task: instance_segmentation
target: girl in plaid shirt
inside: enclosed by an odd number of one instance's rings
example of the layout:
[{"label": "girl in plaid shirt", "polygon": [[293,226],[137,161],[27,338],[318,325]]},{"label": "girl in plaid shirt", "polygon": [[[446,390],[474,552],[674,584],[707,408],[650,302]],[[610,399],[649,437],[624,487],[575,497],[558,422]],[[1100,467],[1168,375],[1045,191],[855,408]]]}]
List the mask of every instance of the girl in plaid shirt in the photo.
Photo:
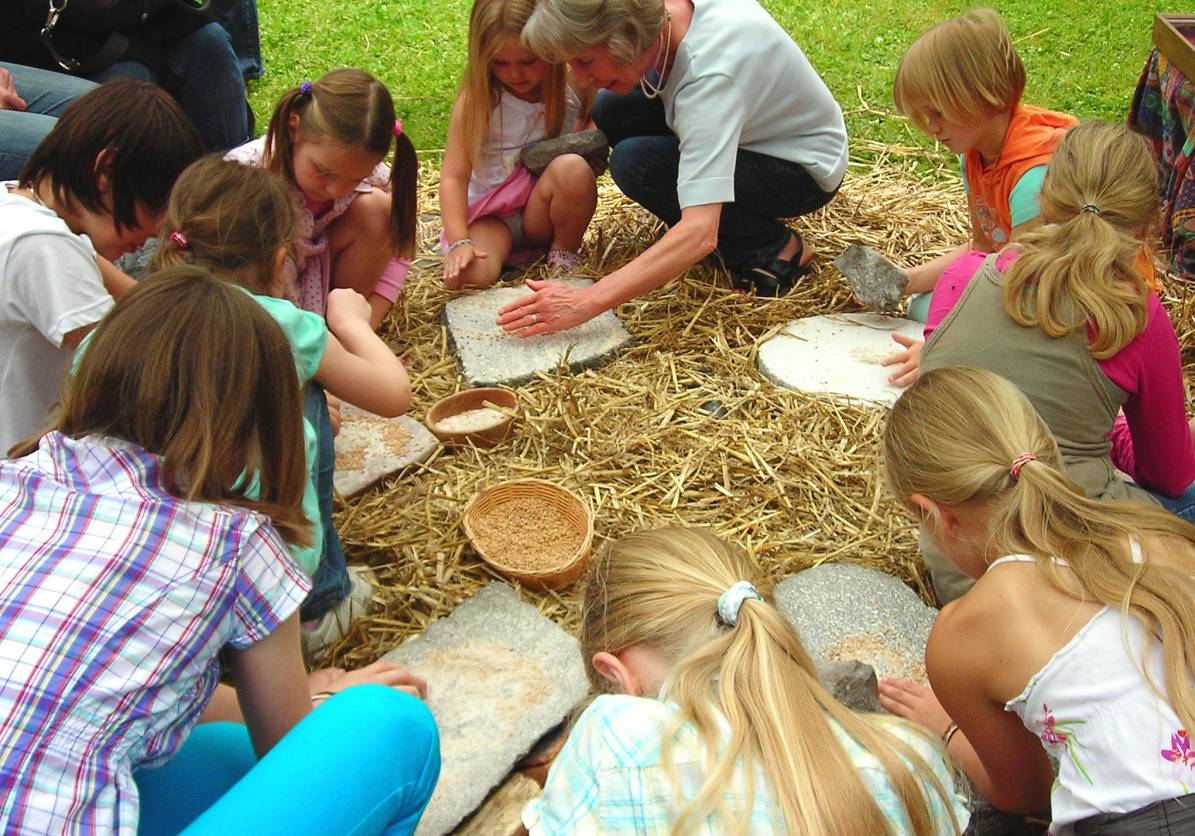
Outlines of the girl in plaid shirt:
[{"label": "girl in plaid shirt", "polygon": [[[62,398],[54,429],[0,465],[0,776],[0,830],[8,834],[177,832],[190,823],[192,832],[403,833],[412,831],[439,774],[435,725],[422,702],[395,689],[366,686],[332,697],[314,712],[298,647],[298,608],[311,583],[289,557],[286,546],[311,536],[299,509],[304,479],[299,392],[290,348],[277,325],[248,295],[194,268],[173,268],[146,281],[121,300],[96,331]],[[223,652],[247,724],[197,724],[216,687]],[[362,682],[423,687],[401,668],[378,666],[335,679],[329,689],[338,692]],[[257,499],[246,499],[241,475],[250,468],[261,476]]]},{"label": "girl in plaid shirt", "polygon": [[890,717],[856,715],[841,705],[819,684],[814,667],[792,626],[754,588],[755,565],[743,550],[699,529],[672,528],[635,533],[612,544],[590,564],[582,610],[581,647],[595,688],[617,692],[598,697],[579,718],[547,778],[543,795],[524,810],[523,821],[531,836],[558,834],[796,834],[850,836],[956,834],[967,825],[967,811],[953,791],[951,772],[938,742],[923,730]]}]

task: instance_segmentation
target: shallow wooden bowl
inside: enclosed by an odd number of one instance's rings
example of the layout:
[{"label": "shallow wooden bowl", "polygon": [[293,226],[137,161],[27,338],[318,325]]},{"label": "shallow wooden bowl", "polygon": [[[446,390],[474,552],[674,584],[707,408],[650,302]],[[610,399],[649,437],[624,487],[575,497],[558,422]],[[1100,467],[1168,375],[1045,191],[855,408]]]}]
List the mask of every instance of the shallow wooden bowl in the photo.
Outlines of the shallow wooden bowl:
[{"label": "shallow wooden bowl", "polygon": [[517,395],[511,390],[497,387],[467,390],[441,399],[434,404],[428,412],[425,422],[431,432],[442,442],[449,445],[472,445],[484,448],[491,447],[506,439],[513,431],[515,418],[509,415],[499,424],[482,430],[461,432],[444,431],[438,424],[445,419],[471,410],[483,408],[488,404],[512,411],[517,411],[518,405]]},{"label": "shallow wooden bowl", "polygon": [[[581,498],[556,484],[541,479],[522,479],[494,485],[474,495],[465,509],[462,524],[468,539],[483,560],[502,574],[530,587],[541,589],[557,589],[572,583],[583,573],[592,545],[594,531],[592,511]],[[485,540],[478,537],[479,522],[503,504],[514,499],[531,499],[549,506],[560,513],[573,533],[580,536],[580,543],[572,554],[550,566],[538,566],[534,569],[512,565],[493,553],[491,541],[489,549]],[[522,551],[517,542],[507,542],[502,544]]]}]

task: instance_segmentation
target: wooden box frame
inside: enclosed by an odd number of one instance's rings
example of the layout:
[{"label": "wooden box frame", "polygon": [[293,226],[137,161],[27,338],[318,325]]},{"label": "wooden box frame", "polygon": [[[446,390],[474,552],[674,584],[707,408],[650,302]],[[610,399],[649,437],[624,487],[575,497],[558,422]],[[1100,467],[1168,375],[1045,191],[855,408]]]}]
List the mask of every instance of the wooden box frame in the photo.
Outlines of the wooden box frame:
[{"label": "wooden box frame", "polygon": [[1195,44],[1184,35],[1182,30],[1195,30],[1195,15],[1167,14],[1158,13],[1155,18],[1153,33],[1153,42],[1160,52],[1168,59],[1190,80],[1195,80]]}]

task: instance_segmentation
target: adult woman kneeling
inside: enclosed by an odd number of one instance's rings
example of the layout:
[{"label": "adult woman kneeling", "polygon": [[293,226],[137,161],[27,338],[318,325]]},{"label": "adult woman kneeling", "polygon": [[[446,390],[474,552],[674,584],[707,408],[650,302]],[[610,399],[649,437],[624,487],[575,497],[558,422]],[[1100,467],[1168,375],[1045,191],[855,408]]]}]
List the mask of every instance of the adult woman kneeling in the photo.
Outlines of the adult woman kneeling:
[{"label": "adult woman kneeling", "polygon": [[786,292],[809,268],[812,248],[778,219],[806,214],[824,206],[836,194],[847,165],[847,138],[841,109],[797,45],[755,0],[541,0],[522,32],[528,46],[547,61],[568,61],[581,85],[603,88],[593,106],[594,119],[613,145],[610,170],[621,190],[668,224],[667,234],[636,259],[585,289],[529,281],[535,293],[503,309],[498,324],[523,336],[561,331],[664,284],[716,249],[739,287],[772,297]]}]

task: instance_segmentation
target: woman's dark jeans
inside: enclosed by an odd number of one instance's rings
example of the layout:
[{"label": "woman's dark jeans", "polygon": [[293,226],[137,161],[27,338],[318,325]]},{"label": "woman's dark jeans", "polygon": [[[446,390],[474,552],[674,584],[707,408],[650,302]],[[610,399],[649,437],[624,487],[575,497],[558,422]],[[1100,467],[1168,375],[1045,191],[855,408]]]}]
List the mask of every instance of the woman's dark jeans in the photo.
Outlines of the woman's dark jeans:
[{"label": "woman's dark jeans", "polygon": [[[803,166],[793,162],[742,149],[738,151],[734,179],[735,201],[723,204],[718,233],[718,251],[728,269],[736,270],[766,265],[789,241],[790,229],[778,219],[804,215],[825,206],[836,192],[824,192]],[[606,134],[611,146],[610,173],[621,191],[667,224],[673,227],[681,218],[677,190],[680,139],[667,127],[661,99],[648,99],[639,89],[623,97],[602,90],[593,104],[594,123]]]}]

